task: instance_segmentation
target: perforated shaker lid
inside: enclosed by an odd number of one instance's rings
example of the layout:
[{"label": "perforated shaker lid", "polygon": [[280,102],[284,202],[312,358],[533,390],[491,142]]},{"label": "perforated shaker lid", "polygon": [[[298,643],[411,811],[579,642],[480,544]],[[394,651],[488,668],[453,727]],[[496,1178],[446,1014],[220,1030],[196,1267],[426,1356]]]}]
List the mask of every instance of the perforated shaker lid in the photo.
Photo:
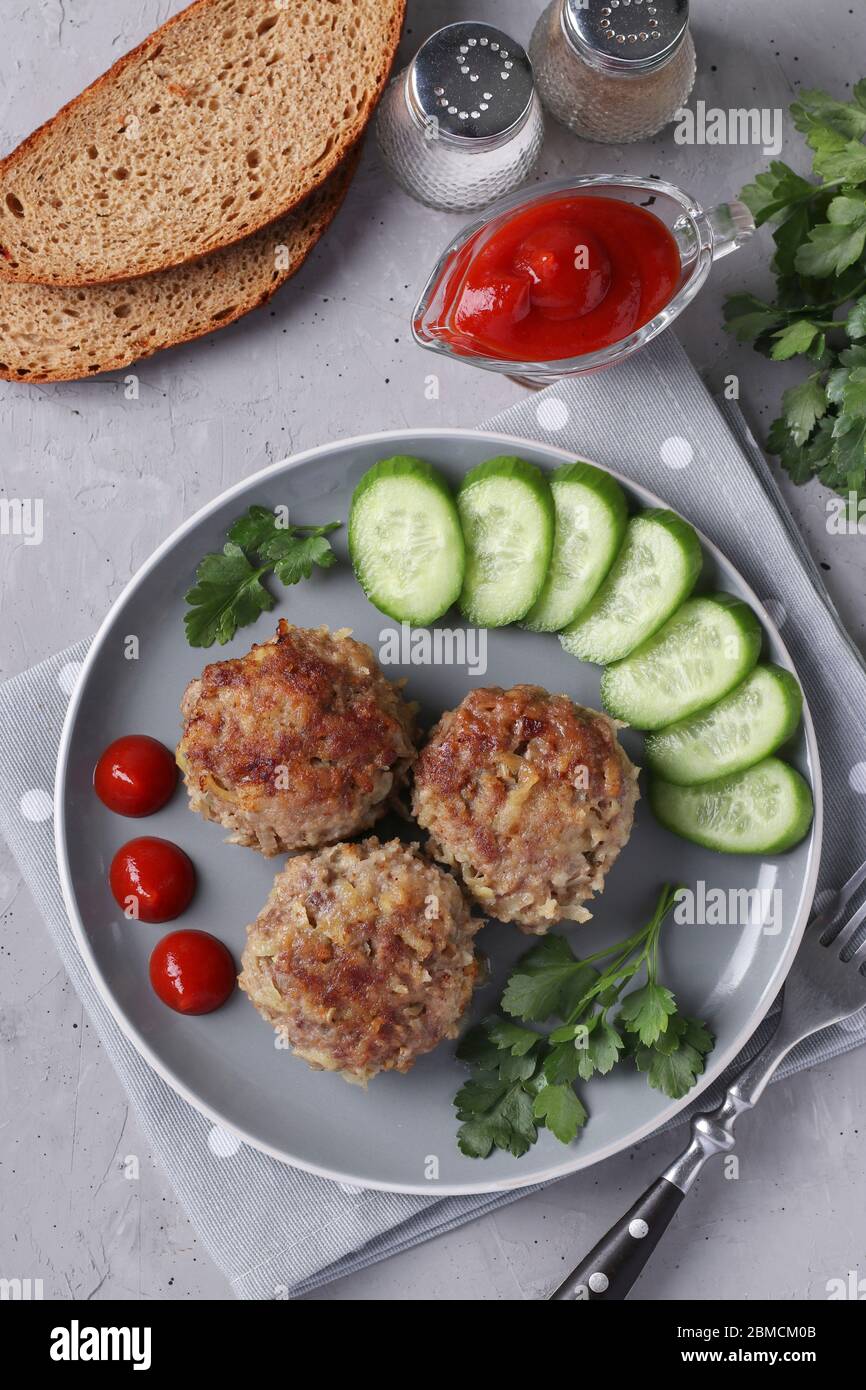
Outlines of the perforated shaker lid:
[{"label": "perforated shaker lid", "polygon": [[643,73],[662,67],[677,51],[687,30],[689,15],[689,0],[563,0],[562,26],[567,38],[588,61],[613,71]]},{"label": "perforated shaker lid", "polygon": [[413,114],[423,122],[436,119],[439,137],[463,143],[495,141],[522,124],[529,110],[534,88],[531,64],[523,48],[497,28],[480,22],[459,22],[442,28],[425,41],[412,61],[407,76],[407,99]]}]

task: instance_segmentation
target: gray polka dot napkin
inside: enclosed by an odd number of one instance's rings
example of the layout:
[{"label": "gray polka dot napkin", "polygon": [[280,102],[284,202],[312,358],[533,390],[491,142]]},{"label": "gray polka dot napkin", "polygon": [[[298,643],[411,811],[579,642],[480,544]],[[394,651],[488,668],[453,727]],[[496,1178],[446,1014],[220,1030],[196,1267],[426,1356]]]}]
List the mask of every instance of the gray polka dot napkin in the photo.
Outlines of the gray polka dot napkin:
[{"label": "gray polka dot napkin", "polygon": [[[277,1299],[295,1296],[463,1223],[522,1194],[436,1199],[352,1189],[289,1167],[251,1149],[192,1110],[147,1066],[116,1026],[79,957],[66,916],[54,863],[51,795],[58,744],[68,696],[87,646],[83,643],[0,686],[0,825],[48,925],[60,956],[136,1108],[138,1119],[206,1246],[240,1298]],[[556,444],[624,472],[665,498],[720,545],[771,608],[797,664],[816,722],[827,798],[825,844],[819,891],[842,884],[863,856],[866,845],[866,669],[833,612],[819,578],[762,458],[737,413],[725,421],[671,334],[612,371],[552,386],[491,422],[489,427]],[[782,1070],[782,1076],[866,1042],[866,1015],[802,1045]],[[765,1024],[744,1055],[753,1053],[769,1029]],[[711,1092],[697,1102],[701,1109],[716,1101]]]}]

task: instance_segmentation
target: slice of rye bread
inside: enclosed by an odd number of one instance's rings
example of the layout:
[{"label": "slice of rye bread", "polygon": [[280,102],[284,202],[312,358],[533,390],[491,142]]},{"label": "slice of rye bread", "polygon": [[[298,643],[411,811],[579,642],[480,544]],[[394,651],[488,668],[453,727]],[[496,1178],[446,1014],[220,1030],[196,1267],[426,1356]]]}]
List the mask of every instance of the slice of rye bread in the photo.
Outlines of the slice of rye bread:
[{"label": "slice of rye bread", "polygon": [[126,366],[158,351],[222,328],[268,300],[298,270],[340,208],[359,160],[360,148],[350,153],[339,168],[294,211],[242,241],[187,264],[147,276],[103,285],[69,287],[0,282],[0,379],[36,383],[73,380]]},{"label": "slice of rye bread", "polygon": [[196,0],[125,57],[0,162],[0,277],[35,283],[73,285],[103,283],[163,270],[232,244],[288,212],[320,184],[360,138],[388,77],[399,40],[406,0]]}]

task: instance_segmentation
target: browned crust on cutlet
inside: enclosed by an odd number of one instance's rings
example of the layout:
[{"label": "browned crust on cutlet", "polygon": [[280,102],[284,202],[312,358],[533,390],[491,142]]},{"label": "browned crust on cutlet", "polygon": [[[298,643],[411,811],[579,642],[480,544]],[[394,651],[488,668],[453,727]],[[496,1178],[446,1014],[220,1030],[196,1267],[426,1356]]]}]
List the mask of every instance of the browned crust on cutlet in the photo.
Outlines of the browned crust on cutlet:
[{"label": "browned crust on cutlet", "polygon": [[[253,783],[270,796],[278,794],[275,788],[275,768],[286,768],[285,778],[296,795],[321,794],[325,783],[329,796],[342,795],[345,788],[369,790],[374,770],[392,766],[405,739],[405,729],[397,714],[398,695],[376,668],[354,686],[349,684],[343,669],[311,647],[306,630],[294,628],[282,619],[275,640],[255,646],[246,656],[209,665],[203,670],[196,708],[185,730],[186,756],[227,784]],[[291,709],[292,722],[284,721],[263,749],[258,732],[243,728],[216,699],[219,693],[230,689],[246,713],[273,717]],[[340,644],[365,660],[372,653],[348,636]]]},{"label": "browned crust on cutlet", "polygon": [[276,879],[267,904],[248,932],[240,984],[265,1019],[285,1032],[286,1041],[314,1067],[344,1072],[348,1079],[364,1082],[380,1070],[407,1071],[417,1057],[455,1034],[481,970],[471,944],[482,920],[473,919],[454,879],[418,853],[418,846],[370,838],[359,844],[346,844],[292,858]]},{"label": "browned crust on cutlet", "polygon": [[506,691],[496,687],[472,690],[456,709],[443,715],[416,760],[413,811],[418,823],[430,833],[429,852],[460,873],[469,892],[488,913],[533,932],[543,932],[561,916],[583,921],[590,914],[580,905],[603,887],[604,875],[629,835],[637,793],[636,772],[617,740],[615,725],[606,715],[578,706],[565,694],[551,694],[539,686],[521,684]]},{"label": "browned crust on cutlet", "polygon": [[183,701],[184,731],[177,753],[194,809],[235,832],[233,839],[269,854],[333,843],[372,826],[404,783],[415,754],[415,707],[404,701],[400,687],[384,678],[369,647],[340,630],[296,628],[281,620],[274,640],[254,646],[246,656],[211,664],[188,688]]},{"label": "browned crust on cutlet", "polygon": [[502,752],[523,757],[542,781],[573,781],[578,770],[586,769],[587,793],[591,799],[602,795],[619,796],[622,783],[621,755],[611,726],[605,718],[591,717],[564,694],[553,695],[540,687],[523,683],[506,691],[496,687],[478,688],[470,692],[455,710],[445,713],[419,756],[415,780],[451,797],[475,782],[482,768],[497,771]]}]

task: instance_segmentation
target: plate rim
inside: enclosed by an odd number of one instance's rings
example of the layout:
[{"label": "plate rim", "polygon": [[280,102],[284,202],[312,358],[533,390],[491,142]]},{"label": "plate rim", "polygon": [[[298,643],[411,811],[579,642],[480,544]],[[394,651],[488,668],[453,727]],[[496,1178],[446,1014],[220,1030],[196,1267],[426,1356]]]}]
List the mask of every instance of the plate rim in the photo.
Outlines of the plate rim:
[{"label": "plate rim", "polygon": [[[184,537],[228,501],[276,475],[293,471],[336,449],[382,443],[400,439],[477,439],[518,452],[528,444],[567,464],[582,454],[530,437],[460,426],[411,428],[406,427],[331,440],[283,458],[239,480],[206,503],[172,531],[146,559],[110,605],[91,642],[69,700],[58,749],[54,789],[54,831],[55,853],[63,898],[75,942],[98,993],[127,1041],[170,1088],[206,1119],[240,1138],[246,1145],[278,1161],[329,1180],[373,1190],[431,1196],[430,1184],[375,1180],[346,1171],[330,1169],[290,1154],[243,1130],[210,1105],[204,1104],[168,1066],[164,1065],[117,1002],[91,948],[76,901],[68,852],[64,798],[72,734],[91,670],[115,620],[143,582]],[[566,1149],[564,1159],[541,1173],[517,1174],[513,1179],[435,1184],[436,1197],[483,1195],[539,1186],[593,1166],[632,1147],[667,1124],[718,1079],[761,1024],[787,977],[806,927],[815,894],[823,844],[823,786],[819,752],[811,712],[804,691],[803,724],[810,765],[814,813],[800,910],[783,952],[747,1024],[683,1099],[670,1102],[661,1114],[593,1155],[581,1159],[579,1150]],[[702,547],[716,560],[732,567],[763,624],[773,636],[802,689],[796,667],[776,623],[736,565],[696,526]],[[662,498],[616,469],[594,463],[631,491],[638,490],[655,505],[681,513]]]}]

